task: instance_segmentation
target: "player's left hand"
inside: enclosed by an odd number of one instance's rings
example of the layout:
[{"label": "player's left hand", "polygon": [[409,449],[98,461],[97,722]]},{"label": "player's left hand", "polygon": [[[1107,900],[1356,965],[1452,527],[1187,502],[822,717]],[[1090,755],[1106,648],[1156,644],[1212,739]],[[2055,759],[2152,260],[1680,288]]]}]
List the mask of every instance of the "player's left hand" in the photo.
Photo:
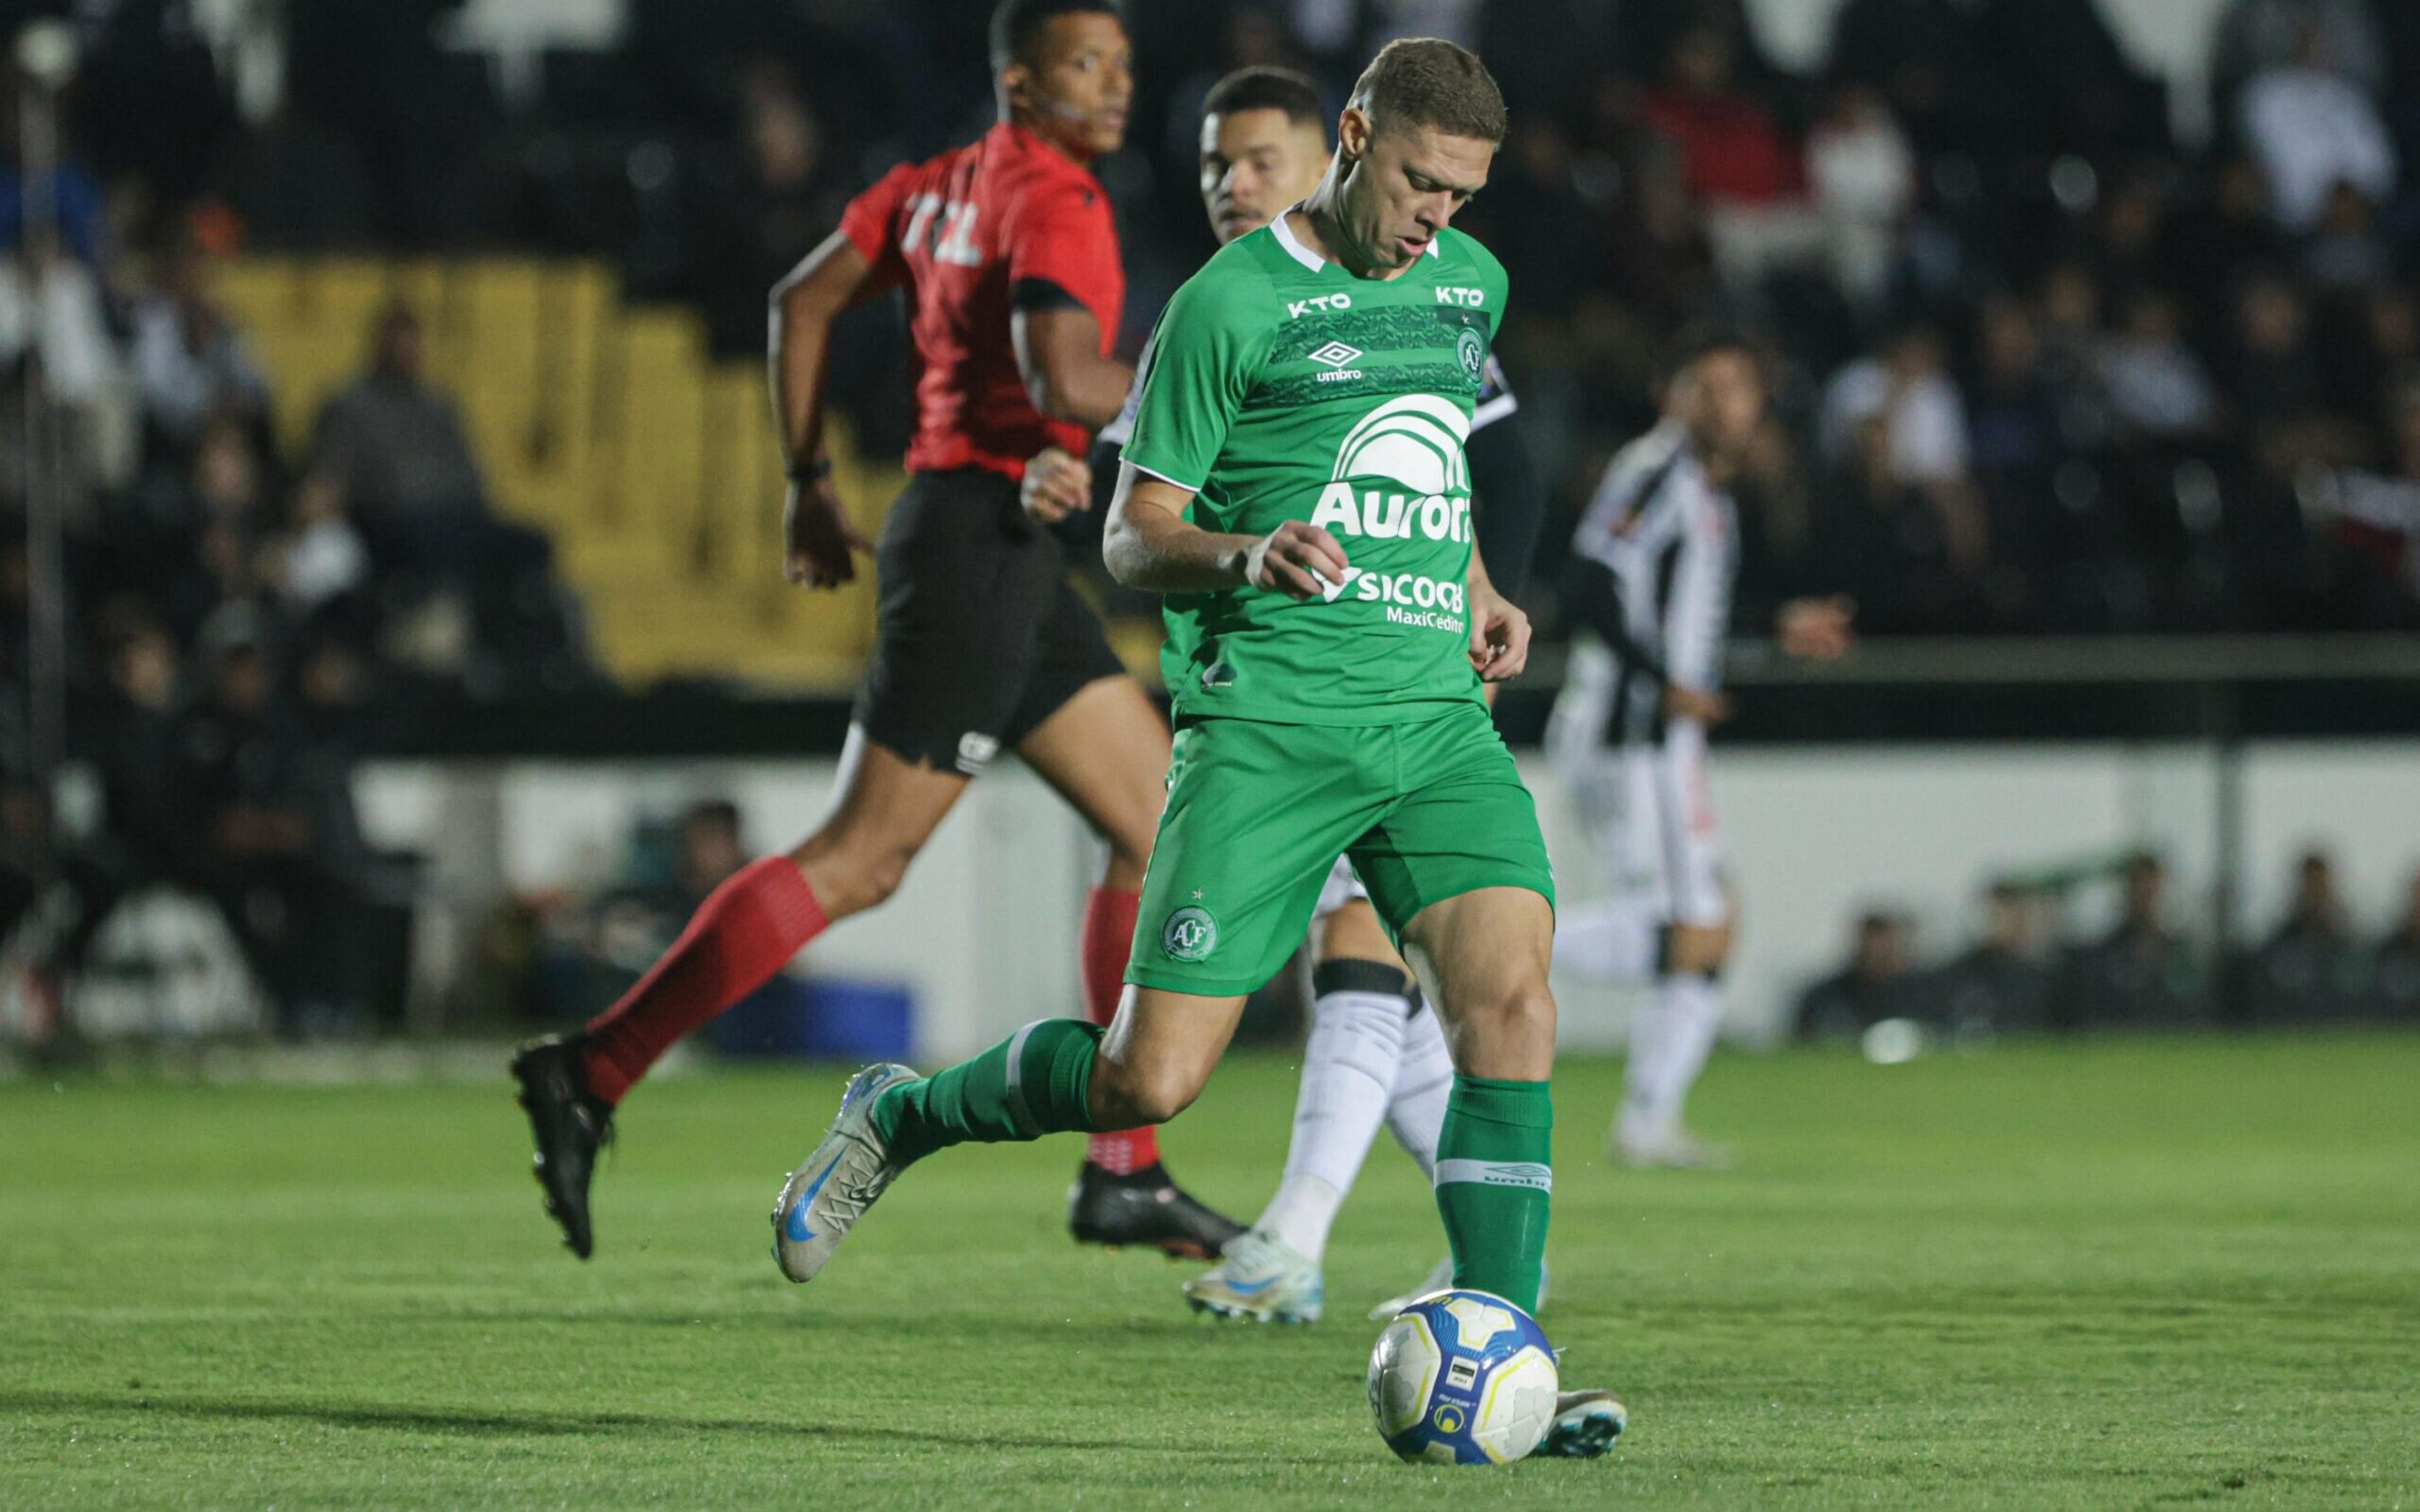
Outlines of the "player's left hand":
[{"label": "player's left hand", "polygon": [[789,487],[784,517],[784,575],[789,582],[818,589],[839,587],[855,578],[854,554],[870,550],[870,545],[849,518],[829,476],[811,482],[793,482]]},{"label": "player's left hand", "polygon": [[1488,589],[1482,592],[1473,588],[1469,655],[1472,664],[1484,682],[1500,683],[1514,679],[1525,670],[1532,632],[1528,616],[1517,606]]},{"label": "player's left hand", "polygon": [[1042,524],[1055,524],[1073,514],[1092,508],[1092,474],[1087,462],[1058,447],[1046,447],[1027,463],[1020,489],[1020,502],[1027,513]]}]

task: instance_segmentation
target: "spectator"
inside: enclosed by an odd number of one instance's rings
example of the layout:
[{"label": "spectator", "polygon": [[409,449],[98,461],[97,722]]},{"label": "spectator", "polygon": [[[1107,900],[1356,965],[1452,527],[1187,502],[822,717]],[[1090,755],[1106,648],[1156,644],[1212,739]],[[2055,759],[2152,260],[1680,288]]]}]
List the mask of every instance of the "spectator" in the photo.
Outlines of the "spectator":
[{"label": "spectator", "polygon": [[2389,443],[2389,466],[2382,471],[2349,469],[2306,479],[2300,499],[2306,517],[2372,562],[2388,578],[2402,581],[2415,599],[2420,599],[2420,383],[2406,390],[2396,406]]},{"label": "spectator", "polygon": [[1736,87],[1733,73],[1735,42],[1718,27],[1698,27],[1681,36],[1666,64],[1664,85],[1641,97],[1640,113],[1650,128],[1676,147],[1686,183],[1704,208],[1706,228],[1725,284],[1734,290],[1751,290],[1772,270],[1820,259],[1824,250],[1824,224],[1807,199],[1804,172],[1796,151],[1761,104]]},{"label": "spectator", "polygon": [[2328,1021],[2358,1012],[2362,1005],[2363,972],[2338,890],[2332,858],[2323,851],[2312,850],[2298,862],[2296,893],[2276,931],[2244,964],[2238,1008],[2252,1023],[2273,1025]]},{"label": "spectator", "polygon": [[1826,229],[1833,274],[1842,295],[1858,310],[1870,314],[1883,308],[1904,224],[1916,203],[1918,170],[1914,151],[1876,91],[1851,83],[1835,91],[1826,112],[1810,135],[1807,150],[1808,175]]},{"label": "spectator", "polygon": [[2244,91],[2241,109],[2245,141],[2268,177],[2273,211],[2280,224],[2296,233],[2309,230],[2320,218],[2336,185],[2347,183],[2374,203],[2392,193],[2397,177],[2397,150],[2374,101],[2333,66],[2324,27],[2306,24],[2292,58],[2254,77]]},{"label": "spectator", "polygon": [[338,484],[349,508],[380,563],[450,573],[466,570],[476,559],[489,519],[482,477],[455,407],[425,377],[425,338],[420,319],[411,308],[398,302],[378,316],[368,367],[360,378],[328,401],[316,423],[313,467]]},{"label": "spectator", "polygon": [[2376,98],[2386,86],[2389,60],[2386,41],[2366,0],[2233,0],[2218,26],[2211,63],[2214,95],[2223,106],[2251,79],[2272,69],[2290,66],[2303,52],[2313,31],[2331,69],[2363,93]]},{"label": "spectator", "polygon": [[2104,937],[2071,951],[2062,969],[2052,1006],[2052,1023],[2067,1028],[2165,1028],[2198,1025],[2207,1019],[2201,973],[2185,940],[2165,920],[2166,870],[2160,856],[2139,852],[2122,866],[2122,909],[2120,920]]},{"label": "spectator", "polygon": [[[345,515],[396,599],[421,598],[422,626],[442,629],[422,640],[427,671],[459,679],[477,696],[494,699],[521,685],[567,686],[585,674],[577,629],[550,577],[551,548],[545,537],[492,516],[476,462],[453,402],[426,379],[422,327],[411,309],[398,303],[379,316],[368,371],[328,403],[318,422],[312,471],[339,488]],[[315,527],[335,518],[334,504],[306,493]]]},{"label": "spectator", "polygon": [[2054,973],[2045,959],[2041,901],[2038,894],[2006,881],[1993,883],[1987,892],[1983,936],[1966,952],[1939,970],[1932,995],[1945,1027],[1959,1040],[2037,1032],[2046,1027]]},{"label": "spectator", "polygon": [[315,744],[279,696],[262,625],[247,608],[231,605],[204,632],[202,698],[177,724],[172,748],[182,850],[194,859],[199,880],[218,902],[276,1002],[288,1033],[353,1032],[366,1026],[372,990],[364,887],[367,857],[354,814],[347,763],[341,753]]},{"label": "spectator", "polygon": [[2325,208],[2304,252],[2304,268],[2307,277],[2325,291],[2361,293],[2384,288],[2393,277],[2393,255],[2378,228],[2376,209],[2370,198],[2350,182],[2338,181],[2328,193]]},{"label": "spectator", "polygon": [[1903,327],[1886,344],[1879,356],[1857,359],[1835,375],[1823,399],[1822,438],[1825,460],[1837,468],[1859,460],[1858,437],[1869,422],[1880,422],[1890,476],[1898,484],[1919,488],[1961,485],[1967,481],[1970,454],[1963,400],[1946,368],[1940,337],[1930,326],[1916,324]]},{"label": "spectator", "polygon": [[2420,872],[2415,872],[2409,885],[2402,914],[2377,948],[2374,970],[2374,1003],[2380,1017],[2408,1025],[2420,1025]]},{"label": "spectator", "polygon": [[160,287],[136,304],[132,317],[132,360],[147,419],[165,454],[177,456],[194,444],[212,417],[233,414],[256,428],[268,422],[268,385],[247,347],[210,293],[211,258],[198,247],[188,243],[172,255]]},{"label": "spectator", "polygon": [[1904,915],[1875,909],[1857,919],[1849,960],[1840,970],[1808,987],[1799,998],[1794,1016],[1795,1035],[1805,1041],[1852,1040],[1880,1021],[1917,1016],[1919,1006],[1913,969],[1913,926]]},{"label": "spectator", "polygon": [[2201,360],[2183,340],[2181,314],[2174,299],[2164,291],[2145,287],[2129,298],[2123,330],[2104,345],[2100,372],[2116,420],[2138,433],[2160,442],[2200,440],[2216,425],[2219,398]]}]

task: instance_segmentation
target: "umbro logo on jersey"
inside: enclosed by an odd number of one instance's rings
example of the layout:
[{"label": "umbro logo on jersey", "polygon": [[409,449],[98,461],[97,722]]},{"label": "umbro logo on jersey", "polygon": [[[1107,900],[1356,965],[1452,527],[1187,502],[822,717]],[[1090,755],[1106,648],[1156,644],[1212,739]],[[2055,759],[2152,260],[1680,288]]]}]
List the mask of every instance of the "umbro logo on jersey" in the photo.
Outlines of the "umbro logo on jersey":
[{"label": "umbro logo on jersey", "polygon": [[1340,341],[1333,341],[1310,352],[1307,357],[1331,369],[1344,369],[1364,354],[1362,350]]}]

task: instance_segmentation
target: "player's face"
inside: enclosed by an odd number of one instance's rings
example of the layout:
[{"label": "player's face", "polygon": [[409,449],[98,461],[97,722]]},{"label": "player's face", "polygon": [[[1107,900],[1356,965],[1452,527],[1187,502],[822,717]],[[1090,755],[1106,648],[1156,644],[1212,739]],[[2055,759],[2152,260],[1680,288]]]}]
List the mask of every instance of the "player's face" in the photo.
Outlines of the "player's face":
[{"label": "player's face", "polygon": [[1295,123],[1282,109],[1256,109],[1209,116],[1202,122],[1200,185],[1214,233],[1222,245],[1267,224],[1279,213],[1308,196],[1320,181],[1330,158],[1324,132],[1316,123]]},{"label": "player's face", "polygon": [[1350,167],[1341,200],[1345,232],[1378,271],[1395,271],[1409,267],[1487,180],[1497,145],[1481,139],[1451,135],[1429,126],[1374,129],[1365,112],[1348,109],[1340,126],[1342,151]]},{"label": "player's face", "polygon": [[1746,451],[1761,426],[1765,412],[1766,393],[1762,375],[1753,357],[1745,351],[1720,349],[1700,357],[1682,378],[1684,420],[1702,448],[1726,459],[1735,459]]},{"label": "player's face", "polygon": [[1131,47],[1117,17],[1102,12],[1077,12],[1050,18],[1029,63],[1015,64],[1002,75],[1012,107],[1036,131],[1078,156],[1090,158],[1115,151],[1123,145],[1133,91]]}]

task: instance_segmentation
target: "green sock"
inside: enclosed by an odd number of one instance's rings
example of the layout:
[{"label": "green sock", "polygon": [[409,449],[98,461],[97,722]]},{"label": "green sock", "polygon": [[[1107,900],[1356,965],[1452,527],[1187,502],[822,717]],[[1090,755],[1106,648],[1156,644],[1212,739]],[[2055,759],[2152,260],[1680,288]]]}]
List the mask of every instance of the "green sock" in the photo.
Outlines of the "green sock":
[{"label": "green sock", "polygon": [[870,1119],[901,1165],[956,1144],[1030,1141],[1051,1132],[1095,1132],[1087,1110],[1088,1088],[1102,1028],[1080,1020],[1041,1020],[1023,1026],[1005,1041],[970,1059],[927,1077],[887,1089],[876,1101]]},{"label": "green sock", "polygon": [[1548,1083],[1487,1079],[1457,1073],[1454,1078],[1437,1147],[1435,1192],[1453,1258],[1455,1287],[1492,1292],[1534,1314],[1550,1211],[1552,1105]]}]

